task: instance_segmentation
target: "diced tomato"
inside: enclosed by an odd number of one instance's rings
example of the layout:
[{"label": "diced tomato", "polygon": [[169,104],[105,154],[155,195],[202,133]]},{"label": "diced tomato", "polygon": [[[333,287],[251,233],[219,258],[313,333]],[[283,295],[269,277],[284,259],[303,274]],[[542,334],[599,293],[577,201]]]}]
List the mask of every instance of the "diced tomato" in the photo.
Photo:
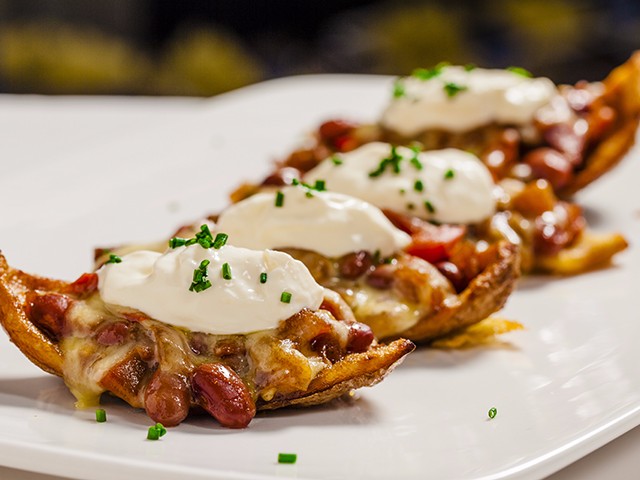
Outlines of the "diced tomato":
[{"label": "diced tomato", "polygon": [[70,283],[70,288],[73,293],[80,295],[87,295],[97,290],[98,286],[98,277],[96,273],[84,273],[76,280],[71,284]]},{"label": "diced tomato", "polygon": [[435,263],[448,260],[453,248],[464,236],[466,232],[466,227],[458,225],[437,225],[425,224],[420,230],[412,234],[412,242],[405,250],[410,254],[421,258],[431,263]]}]

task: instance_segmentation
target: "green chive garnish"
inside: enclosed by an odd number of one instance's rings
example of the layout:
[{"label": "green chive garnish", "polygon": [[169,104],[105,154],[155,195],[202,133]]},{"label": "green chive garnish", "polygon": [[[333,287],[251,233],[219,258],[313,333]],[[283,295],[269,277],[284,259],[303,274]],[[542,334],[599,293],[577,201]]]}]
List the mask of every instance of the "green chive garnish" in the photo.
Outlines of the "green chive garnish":
[{"label": "green chive garnish", "polygon": [[496,417],[497,413],[497,409],[494,407],[493,407],[489,409],[488,414],[489,418],[492,419]]},{"label": "green chive garnish", "polygon": [[101,423],[106,422],[107,418],[106,417],[106,411],[103,409],[97,409],[95,413],[96,418],[96,422],[97,422]]},{"label": "green chive garnish", "polygon": [[533,76],[532,73],[521,67],[513,66],[511,66],[506,68],[506,70],[518,75],[526,77],[530,77],[529,78]]},{"label": "green chive garnish", "polygon": [[279,453],[278,456],[278,463],[292,464],[296,463],[297,459],[297,454],[293,453]]},{"label": "green chive garnish", "polygon": [[267,274],[266,272],[262,272],[260,275],[260,280],[259,280],[261,284],[265,284],[267,281]]},{"label": "green chive garnish", "polygon": [[468,89],[468,87],[451,82],[447,82],[443,87],[448,97],[451,98],[463,91]]},{"label": "green chive garnish", "polygon": [[445,173],[444,175],[444,179],[447,180],[453,179],[455,175],[455,173],[453,169],[448,169]]},{"label": "green chive garnish", "polygon": [[155,427],[158,432],[160,438],[161,437],[163,436],[168,432],[162,423],[156,423]]},{"label": "green chive garnish", "polygon": [[[278,207],[282,207],[284,203],[284,194],[280,191],[279,190],[276,194],[275,201],[275,206]],[[294,185],[296,184],[294,181]]]},{"label": "green chive garnish", "polygon": [[316,180],[314,187],[315,190],[320,191],[325,191],[326,189],[326,184],[325,180]]},{"label": "green chive garnish", "polygon": [[400,188],[399,193],[402,195],[406,194],[406,190],[405,189],[401,189]]},{"label": "green chive garnish", "polygon": [[213,242],[213,248],[218,249],[225,245],[228,239],[228,235],[225,233],[218,233],[215,238]]},{"label": "green chive garnish", "polygon": [[416,180],[414,184],[414,190],[418,192],[422,192],[424,189],[424,185],[422,181],[420,180]]},{"label": "green chive garnish", "polygon": [[449,65],[449,62],[441,62],[434,67],[429,69],[421,68],[417,69],[412,72],[412,76],[421,80],[428,80],[435,77],[439,76],[442,72],[443,68]]},{"label": "green chive garnish", "polygon": [[222,266],[222,276],[225,280],[229,280],[232,279],[231,268],[229,264],[228,263],[224,263]]},{"label": "green chive garnish", "polygon": [[281,293],[280,301],[283,303],[290,303],[292,296],[293,295],[289,292],[285,291]]},{"label": "green chive garnish", "polygon": [[187,239],[182,238],[178,237],[174,237],[169,240],[169,247],[173,249],[174,249],[180,246],[185,246]]},{"label": "green chive garnish", "polygon": [[394,82],[393,87],[393,98],[397,99],[405,96],[406,93],[404,84],[401,79],[398,79]]},{"label": "green chive garnish", "polygon": [[109,264],[121,263],[122,261],[121,257],[118,257],[120,256],[114,254],[110,254],[109,257],[109,259],[104,263]]},{"label": "green chive garnish", "polygon": [[153,426],[148,428],[148,432],[147,437],[148,440],[157,440],[160,438],[159,433],[155,426]]},{"label": "green chive garnish", "polygon": [[400,173],[400,162],[404,159],[401,155],[397,153],[396,146],[391,146],[390,156],[381,160],[377,168],[368,174],[370,178],[378,177],[384,173],[387,167],[390,167],[396,174]]},{"label": "green chive garnish", "polygon": [[208,279],[208,275],[207,268],[211,261],[204,259],[200,264],[198,268],[194,270],[193,276],[193,280],[189,290],[198,293],[203,291],[211,287],[212,285]]},{"label": "green chive garnish", "polygon": [[338,166],[343,164],[343,160],[337,155],[333,155],[331,158],[331,162],[332,161],[334,165]]},{"label": "green chive garnish", "polygon": [[428,211],[428,212],[433,214],[436,211],[434,205],[428,200],[424,202],[425,207]]},{"label": "green chive garnish", "polygon": [[476,65],[472,63],[469,63],[465,65],[464,68],[465,71],[469,72],[477,68],[477,66]]}]

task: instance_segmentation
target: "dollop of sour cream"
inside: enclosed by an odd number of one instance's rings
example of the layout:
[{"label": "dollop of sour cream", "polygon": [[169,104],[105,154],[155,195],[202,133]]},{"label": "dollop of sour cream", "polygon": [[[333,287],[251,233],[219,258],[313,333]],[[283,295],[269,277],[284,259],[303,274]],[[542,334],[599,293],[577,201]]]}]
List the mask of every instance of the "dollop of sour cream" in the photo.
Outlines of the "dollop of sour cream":
[{"label": "dollop of sour cream", "polygon": [[230,207],[221,214],[216,225],[216,231],[227,233],[234,245],[257,249],[290,247],[310,250],[328,257],[337,257],[353,252],[363,250],[371,252],[379,251],[382,256],[389,256],[407,246],[411,240],[409,236],[394,226],[377,207],[360,199],[341,193],[318,191],[300,185],[286,187],[274,192],[259,193]]},{"label": "dollop of sour cream", "polygon": [[438,73],[427,79],[422,79],[415,75],[398,80],[401,93],[396,95],[383,114],[381,120],[382,125],[402,135],[410,137],[426,130],[442,130],[456,132],[462,132],[495,122],[501,124],[524,125],[532,121],[537,110],[551,101],[558,93],[557,88],[549,78],[533,78],[508,70],[474,68],[469,70],[459,66],[449,66],[438,69]]},{"label": "dollop of sour cream", "polygon": [[488,217],[495,212],[494,183],[488,168],[474,155],[458,149],[449,149],[419,152],[403,147],[394,147],[388,143],[372,142],[348,153],[340,154],[341,162],[335,163],[331,157],[323,161],[305,175],[305,182],[312,183],[319,179],[325,180],[327,189],[348,194],[362,199],[376,206],[444,223],[475,223]]},{"label": "dollop of sour cream", "polygon": [[[304,308],[318,309],[324,299],[324,288],[317,284],[304,264],[284,253],[270,250],[258,251],[226,245],[218,249],[212,248],[206,249],[196,244],[172,249],[165,252],[139,251],[122,256],[120,263],[106,264],[98,270],[100,294],[105,303],[139,310],[155,320],[194,331],[215,334],[242,334],[276,328],[279,322],[297,313]],[[204,269],[212,286],[201,291],[190,291],[195,271],[202,270],[201,263],[206,260],[210,262]],[[223,278],[223,267],[226,263],[225,272],[230,273],[231,279]]]}]

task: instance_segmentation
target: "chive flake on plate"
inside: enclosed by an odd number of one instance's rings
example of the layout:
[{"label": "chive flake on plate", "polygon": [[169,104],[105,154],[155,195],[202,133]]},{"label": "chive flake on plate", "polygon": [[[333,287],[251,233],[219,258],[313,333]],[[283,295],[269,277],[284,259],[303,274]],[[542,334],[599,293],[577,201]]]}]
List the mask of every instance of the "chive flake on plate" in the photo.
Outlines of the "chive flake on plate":
[{"label": "chive flake on plate", "polygon": [[290,292],[284,291],[283,291],[281,295],[280,300],[283,303],[287,303],[288,305],[291,301],[292,295]]},{"label": "chive flake on plate", "polygon": [[493,407],[489,409],[488,414],[489,418],[492,419],[496,417],[497,413],[497,409],[494,407]]},{"label": "chive flake on plate", "polygon": [[279,453],[278,456],[278,463],[292,464],[296,463],[297,459],[297,454],[293,453]]},{"label": "chive flake on plate", "polygon": [[337,155],[333,155],[331,158],[331,160],[335,166],[339,166],[343,164],[343,160]]},{"label": "chive flake on plate", "polygon": [[97,409],[95,413],[96,422],[101,423],[103,423],[107,421],[106,412],[104,409]]},{"label": "chive flake on plate", "polygon": [[284,196],[283,192],[279,191],[277,191],[275,199],[275,207],[282,207],[284,203]]},{"label": "chive flake on plate", "polygon": [[109,257],[109,259],[104,263],[108,264],[112,264],[121,263],[122,261],[121,257],[118,257],[120,256],[114,254],[110,254]]},{"label": "chive flake on plate", "polygon": [[164,436],[167,432],[166,428],[160,423],[156,423],[156,424],[148,428],[147,439],[150,440],[157,440],[161,437]]},{"label": "chive flake on plate", "polygon": [[400,79],[398,79],[394,82],[393,87],[393,98],[397,99],[405,96],[405,89],[403,81]]}]

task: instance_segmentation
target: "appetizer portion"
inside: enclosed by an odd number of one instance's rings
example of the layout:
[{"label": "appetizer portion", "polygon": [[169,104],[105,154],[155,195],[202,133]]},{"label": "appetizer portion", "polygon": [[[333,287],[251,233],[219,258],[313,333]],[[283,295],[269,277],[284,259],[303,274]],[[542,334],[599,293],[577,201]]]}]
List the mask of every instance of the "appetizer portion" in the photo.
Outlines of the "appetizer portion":
[{"label": "appetizer portion", "polygon": [[625,238],[617,233],[596,234],[589,230],[581,208],[565,198],[597,178],[621,160],[634,141],[640,117],[640,52],[601,82],[580,82],[574,86],[556,86],[547,78],[533,78],[524,69],[491,70],[442,64],[430,69],[417,69],[412,76],[396,80],[394,85],[393,98],[377,124],[361,125],[340,120],[327,121],[321,125],[307,146],[292,153],[259,185],[245,184],[231,194],[234,203],[266,187],[324,180],[327,188],[363,198],[393,214],[403,214],[433,223],[463,227],[471,239],[492,242],[505,239],[521,247],[523,272],[537,271],[554,274],[577,274],[606,265],[614,255],[628,247]]},{"label": "appetizer portion", "polygon": [[39,277],[11,268],[0,254],[0,320],[11,339],[30,360],[45,371],[62,377],[81,407],[97,404],[103,392],[109,392],[137,408],[144,408],[151,419],[167,426],[179,425],[194,407],[201,407],[225,427],[245,428],[258,411],[294,405],[314,405],[328,401],[356,388],[373,385],[383,379],[415,346],[403,338],[387,345],[378,344],[368,326],[358,323],[339,295],[318,285],[303,264],[283,252],[250,250],[225,244],[226,235],[212,236],[205,227],[197,236],[164,252],[140,251],[121,256],[111,254],[107,263],[95,273],[84,274],[73,283]]},{"label": "appetizer portion", "polygon": [[[304,263],[318,283],[340,294],[353,311],[356,320],[370,326],[377,338],[384,339],[403,337],[418,342],[429,342],[482,321],[503,306],[512,290],[519,273],[518,247],[505,241],[476,243],[464,237],[465,228],[436,227],[426,222],[417,223],[399,214],[393,216],[360,199],[337,192],[326,191],[323,181],[317,180],[313,186],[299,183],[278,189],[265,190],[229,207],[213,219],[212,229],[227,234],[234,245],[257,249],[276,249],[287,253]],[[435,236],[448,236],[446,248],[441,245],[428,245],[436,230]],[[190,236],[199,230],[195,225],[181,229],[177,235]],[[169,244],[185,241],[175,236]],[[99,262],[107,260],[107,255],[103,254]]]}]

